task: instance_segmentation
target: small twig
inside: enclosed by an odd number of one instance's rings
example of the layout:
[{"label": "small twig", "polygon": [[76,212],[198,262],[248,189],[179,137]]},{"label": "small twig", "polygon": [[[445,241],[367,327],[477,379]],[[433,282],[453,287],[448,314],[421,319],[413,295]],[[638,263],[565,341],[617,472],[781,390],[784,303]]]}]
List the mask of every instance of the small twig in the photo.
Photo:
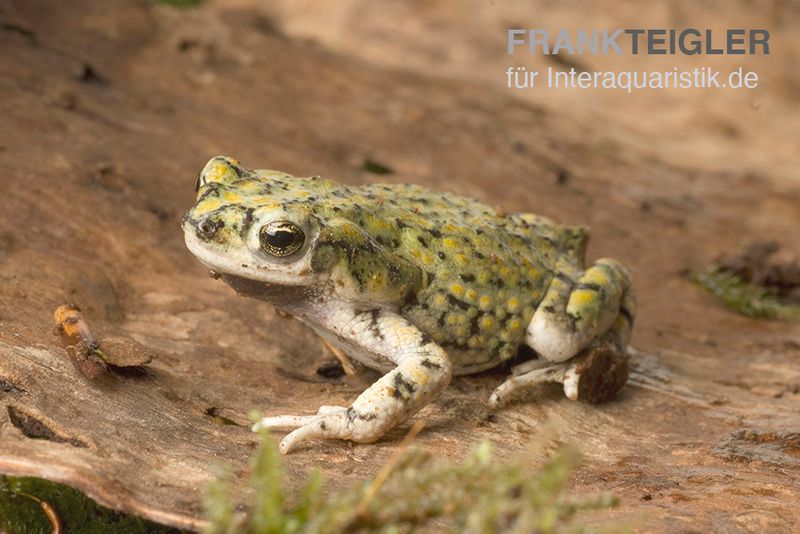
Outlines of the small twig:
[{"label": "small twig", "polygon": [[425,425],[425,420],[417,420],[406,435],[399,446],[387,462],[381,468],[367,488],[362,498],[357,507],[356,517],[358,517],[366,515],[368,507],[379,490],[389,476],[398,464],[404,452],[408,448]]},{"label": "small twig", "polygon": [[357,370],[349,358],[343,351],[326,340],[323,339],[323,344],[334,356],[339,362],[346,375],[351,376],[356,374]]},{"label": "small twig", "polygon": [[62,534],[61,521],[56,511],[50,503],[41,499],[34,495],[28,493],[18,492],[17,494],[25,497],[37,502],[50,522],[52,529],[52,534]]}]

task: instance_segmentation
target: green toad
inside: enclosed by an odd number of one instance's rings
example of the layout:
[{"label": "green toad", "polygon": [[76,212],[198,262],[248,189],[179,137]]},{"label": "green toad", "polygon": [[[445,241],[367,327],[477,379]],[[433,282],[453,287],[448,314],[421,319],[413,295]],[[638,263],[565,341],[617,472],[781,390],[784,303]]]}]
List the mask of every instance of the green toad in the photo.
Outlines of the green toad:
[{"label": "green toad", "polygon": [[562,381],[568,398],[577,398],[579,377],[574,357],[594,342],[609,342],[625,350],[636,309],[628,271],[616,261],[602,258],[587,268],[583,264],[589,232],[583,227],[559,226],[545,218],[529,214],[502,214],[473,200],[409,185],[372,185],[353,187],[317,177],[299,178],[278,171],[246,169],[231,157],[213,157],[197,177],[197,202],[183,217],[186,245],[197,258],[240,293],[262,299],[298,319],[357,361],[386,373],[348,407],[324,406],[314,415],[266,417],[260,424],[270,427],[295,429],[280,442],[284,454],[300,441],[312,438],[337,438],[370,443],[432,401],[446,387],[453,375],[475,373],[512,358],[523,343],[537,352],[538,359],[496,389],[489,401],[494,407],[515,389],[548,380]]}]

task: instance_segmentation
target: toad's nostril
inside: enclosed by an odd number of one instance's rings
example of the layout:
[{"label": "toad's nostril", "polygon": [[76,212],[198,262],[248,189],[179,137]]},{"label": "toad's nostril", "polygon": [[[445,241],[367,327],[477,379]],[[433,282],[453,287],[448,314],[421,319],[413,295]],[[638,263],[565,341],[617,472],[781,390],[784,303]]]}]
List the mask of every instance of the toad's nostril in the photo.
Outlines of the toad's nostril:
[{"label": "toad's nostril", "polygon": [[202,238],[206,239],[210,239],[214,237],[219,230],[223,225],[221,221],[210,219],[212,218],[207,218],[200,221],[197,225],[197,229],[198,233]]}]

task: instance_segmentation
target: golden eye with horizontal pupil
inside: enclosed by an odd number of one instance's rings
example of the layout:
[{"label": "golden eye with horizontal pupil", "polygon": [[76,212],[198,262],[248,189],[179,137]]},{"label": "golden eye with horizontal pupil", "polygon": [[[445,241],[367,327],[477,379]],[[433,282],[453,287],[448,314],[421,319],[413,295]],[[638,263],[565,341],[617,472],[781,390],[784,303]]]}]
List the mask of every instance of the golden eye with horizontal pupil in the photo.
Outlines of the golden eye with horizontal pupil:
[{"label": "golden eye with horizontal pupil", "polygon": [[303,246],[305,239],[305,234],[300,228],[291,222],[281,221],[267,224],[260,229],[259,237],[261,246],[264,251],[272,255],[280,257],[288,256],[296,252]]}]

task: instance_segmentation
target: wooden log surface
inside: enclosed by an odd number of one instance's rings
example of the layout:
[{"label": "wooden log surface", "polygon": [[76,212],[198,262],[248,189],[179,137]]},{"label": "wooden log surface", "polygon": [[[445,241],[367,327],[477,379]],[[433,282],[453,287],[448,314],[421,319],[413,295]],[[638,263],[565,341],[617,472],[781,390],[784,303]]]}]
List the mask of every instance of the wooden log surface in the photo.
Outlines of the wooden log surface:
[{"label": "wooden log surface", "polygon": [[[132,1],[99,1],[0,3],[0,72],[0,420],[0,472],[47,477],[83,490],[102,504],[176,526],[200,527],[202,492],[216,462],[233,466],[239,485],[257,441],[246,426],[251,409],[268,414],[313,413],[320,404],[347,404],[378,376],[372,371],[341,379],[321,377],[315,370],[333,357],[301,324],[278,317],[266,303],[237,298],[229,288],[211,279],[184,248],[178,220],[192,202],[194,175],[210,156],[226,152],[251,167],[280,169],[299,175],[321,175],[354,184],[378,181],[411,182],[473,196],[511,211],[534,211],[566,223],[592,226],[590,257],[614,256],[632,267],[640,303],[629,383],[615,401],[597,406],[567,401],[556,386],[534,389],[491,417],[485,401],[503,377],[501,370],[455,379],[443,397],[419,415],[428,421],[418,444],[444,456],[460,458],[479,440],[491,439],[500,458],[526,449],[546,427],[585,453],[570,492],[612,491],[622,499],[619,508],[591,515],[592,522],[616,521],[661,531],[788,531],[800,523],[800,330],[797,323],[759,321],[734,315],[686,279],[685,270],[699,268],[749,239],[776,238],[788,251],[800,251],[800,160],[776,140],[774,158],[746,153],[748,134],[731,141],[721,123],[780,132],[796,114],[796,92],[784,91],[779,78],[762,95],[763,115],[707,107],[700,96],[687,96],[699,134],[666,127],[662,137],[637,134],[604,95],[587,95],[583,115],[557,98],[518,98],[485,77],[442,76],[416,55],[401,69],[389,40],[361,53],[326,33],[316,42],[306,39],[310,21],[284,13],[287,31],[277,31],[264,13],[244,2],[215,2],[187,11]],[[68,301],[80,306],[97,336],[122,336],[139,342],[157,356],[142,375],[107,374],[91,381],[79,375],[52,329],[52,310]],[[392,453],[408,427],[406,423],[374,445],[316,442],[286,457],[287,480],[297,486],[313,466],[322,466],[333,491],[372,475]],[[378,177],[364,170],[366,160],[381,162],[395,173]],[[692,135],[702,146],[677,141]]]}]

